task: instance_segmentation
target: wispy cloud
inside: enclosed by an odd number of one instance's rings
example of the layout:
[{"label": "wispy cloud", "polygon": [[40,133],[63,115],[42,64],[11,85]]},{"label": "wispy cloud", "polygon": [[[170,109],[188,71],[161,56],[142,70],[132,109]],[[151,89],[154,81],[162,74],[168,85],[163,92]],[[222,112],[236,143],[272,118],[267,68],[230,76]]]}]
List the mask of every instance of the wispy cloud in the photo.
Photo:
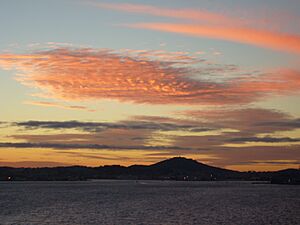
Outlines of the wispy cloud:
[{"label": "wispy cloud", "polygon": [[[257,28],[255,21],[247,20],[244,18],[231,16],[199,9],[188,9],[166,8],[142,4],[112,3],[95,3],[94,1],[93,5],[101,8],[131,13],[147,14],[157,17],[165,17],[186,20],[183,22],[181,21],[173,23],[147,23],[127,24],[128,27],[154,30],[181,34],[191,36],[202,37],[223,40],[253,45],[266,48],[298,54],[300,53],[300,36],[296,34],[290,34],[278,31],[273,31],[267,28]],[[269,27],[274,27],[274,24],[269,24]]]},{"label": "wispy cloud", "polygon": [[41,148],[62,149],[84,149],[105,150],[109,149],[114,150],[189,150],[192,148],[183,148],[176,146],[113,146],[97,144],[89,144],[65,143],[67,144],[59,143],[38,143],[20,142],[16,143],[10,142],[1,142],[0,144],[0,148]]},{"label": "wispy cloud", "polygon": [[[273,110],[254,108],[235,109],[231,108],[202,111],[189,111],[184,114],[188,117],[180,119],[176,118],[137,116],[129,120],[110,122],[59,121],[27,121],[11,123],[11,128],[16,130],[13,135],[6,136],[10,141],[0,143],[1,151],[28,149],[51,150],[64,153],[74,150],[81,151],[92,151],[96,154],[107,150],[108,157],[116,151],[135,154],[150,154],[154,157],[169,157],[177,155],[203,157],[210,164],[232,168],[243,168],[241,158],[245,162],[273,160],[292,160],[299,159],[300,138],[296,131],[299,127],[295,125],[299,118],[295,118],[285,113]],[[69,153],[74,157],[93,158],[93,155],[85,155]],[[279,168],[281,164],[274,164],[274,169]],[[254,167],[261,162],[250,164]],[[101,156],[96,159],[107,160]],[[44,133],[42,129],[46,129],[48,133]],[[293,135],[287,135],[293,131]]]},{"label": "wispy cloud", "polygon": [[166,8],[143,4],[118,3],[105,3],[89,2],[88,4],[101,8],[120,11],[132,13],[136,13],[145,14],[161,17],[165,17],[181,19],[191,20],[199,22],[204,21],[217,24],[222,23],[226,24],[239,23],[236,18],[231,18],[220,14],[207,11],[203,10],[197,10],[186,8],[182,8],[178,9],[174,8]]},{"label": "wispy cloud", "polygon": [[300,54],[300,35],[283,33],[247,27],[229,27],[210,25],[197,25],[193,24],[171,23],[138,23],[136,24],[132,24],[126,25],[127,27],[147,29],[168,32],[182,34],[190,36],[211,38],[213,39],[224,40],[241,43],[249,44],[261,47],[273,49],[287,52]]},{"label": "wispy cloud", "polygon": [[240,136],[246,135],[247,136],[251,135],[254,136],[259,134],[268,133],[272,133],[276,131],[283,131],[294,130],[300,126],[296,124],[299,119],[292,117],[288,114],[275,110],[256,108],[244,108],[242,109],[228,109],[214,110],[192,111],[188,111],[184,113],[189,117],[192,117],[198,120],[206,121],[207,123],[211,122],[220,125],[218,126],[239,130],[240,132],[236,134]]},{"label": "wispy cloud", "polygon": [[24,104],[34,105],[39,106],[48,107],[52,107],[64,109],[71,110],[80,110],[92,112],[95,112],[95,110],[90,109],[84,106],[67,105],[64,105],[60,103],[51,102],[41,101],[25,101]]},{"label": "wispy cloud", "polygon": [[189,124],[181,124],[166,122],[145,121],[141,120],[127,120],[129,121],[109,122],[94,122],[72,121],[33,121],[17,122],[13,124],[19,127],[24,127],[28,129],[42,129],[40,128],[49,129],[77,129],[85,131],[100,131],[104,129],[125,129],[130,130],[128,129],[141,130],[162,130],[166,131],[177,130],[181,129],[186,130],[200,128],[197,124],[192,124],[192,122]]},{"label": "wispy cloud", "polygon": [[[215,155],[216,157],[209,160],[214,164],[221,166],[225,166],[232,169],[248,170],[252,167],[256,170],[277,170],[281,168],[291,167],[298,168],[298,166],[294,164],[294,160],[299,161],[300,159],[300,154],[299,149],[300,145],[292,145],[288,146],[266,146],[244,147],[233,148],[231,147],[224,147],[223,150],[217,151]],[[275,162],[280,162],[284,161],[292,163],[282,165],[281,163],[276,164]],[[270,163],[264,163],[270,161],[274,162],[273,166],[270,165]],[[250,167],[248,163],[252,163],[252,166]],[[267,165],[260,165],[265,164]],[[240,166],[244,165],[246,166]]]},{"label": "wispy cloud", "polygon": [[293,120],[277,121],[276,120],[270,121],[261,121],[260,123],[256,123],[257,126],[260,127],[276,127],[284,129],[288,129],[295,128],[293,129],[300,128],[300,119],[295,119]]},{"label": "wispy cloud", "polygon": [[53,167],[68,166],[72,166],[73,164],[59,162],[47,161],[24,161],[14,162],[4,161],[0,161],[0,166],[17,167],[27,167],[25,168],[32,167],[36,168],[41,167]]},{"label": "wispy cloud", "polygon": [[[137,145],[150,146],[158,142],[161,147],[166,143],[170,146],[178,146],[181,148],[195,148],[214,149],[219,148],[227,144],[236,143],[246,144],[250,142],[263,143],[294,143],[299,142],[300,138],[295,138],[275,135],[275,132],[293,131],[298,128],[293,123],[298,120],[284,113],[271,110],[252,108],[247,109],[204,111],[191,111],[185,113],[194,119],[189,120],[185,119],[170,119],[159,117],[137,117],[138,120],[119,121],[111,123],[107,122],[58,121],[27,121],[14,123],[11,125],[21,128],[25,128],[24,131],[39,129],[50,129],[54,131],[63,131],[64,133],[44,135],[28,134],[17,134],[8,137],[18,140],[25,140],[31,143],[49,142],[63,144],[70,143],[85,144],[112,145],[117,137],[119,146],[130,146]],[[68,134],[68,131],[73,130],[84,132],[80,134]],[[283,124],[286,126],[279,126],[276,124]]]},{"label": "wispy cloud", "polygon": [[244,137],[231,139],[228,141],[233,142],[257,142],[274,143],[280,143],[285,142],[283,143],[294,142],[299,142],[300,144],[300,138],[294,138],[284,137],[280,138],[267,136],[268,137]]},{"label": "wispy cloud", "polygon": [[252,160],[254,161],[244,162],[239,163],[242,164],[246,164],[244,165],[251,164],[270,164],[279,165],[277,164],[282,165],[300,165],[300,161],[298,160]]}]

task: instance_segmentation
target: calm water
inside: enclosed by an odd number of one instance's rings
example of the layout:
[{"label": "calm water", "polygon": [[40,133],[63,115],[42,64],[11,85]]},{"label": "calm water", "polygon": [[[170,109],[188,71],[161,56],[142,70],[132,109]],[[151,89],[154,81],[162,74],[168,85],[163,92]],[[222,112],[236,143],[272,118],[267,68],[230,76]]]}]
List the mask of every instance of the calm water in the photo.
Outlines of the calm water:
[{"label": "calm water", "polygon": [[103,181],[90,181],[88,182],[0,182],[0,224],[30,225],[34,224],[41,225],[45,224],[64,225],[89,224],[204,224],[212,225],[217,224],[253,225],[266,224],[288,224],[295,225],[300,224],[300,186],[271,185],[267,184],[253,184],[245,182],[186,182],[152,181]]}]

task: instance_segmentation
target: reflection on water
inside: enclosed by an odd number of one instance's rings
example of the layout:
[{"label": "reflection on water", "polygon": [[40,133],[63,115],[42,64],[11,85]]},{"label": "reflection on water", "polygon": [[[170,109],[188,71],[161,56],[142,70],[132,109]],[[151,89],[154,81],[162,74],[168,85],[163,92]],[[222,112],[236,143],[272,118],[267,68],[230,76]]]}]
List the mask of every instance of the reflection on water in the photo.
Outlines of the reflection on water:
[{"label": "reflection on water", "polygon": [[0,225],[29,225],[56,224],[65,225],[88,224],[206,224],[210,225],[219,224],[245,224],[249,225],[270,224],[290,224],[295,225],[300,223],[300,186],[292,186],[261,184],[252,184],[248,182],[186,182],[164,181],[107,181],[69,182],[0,182]]}]

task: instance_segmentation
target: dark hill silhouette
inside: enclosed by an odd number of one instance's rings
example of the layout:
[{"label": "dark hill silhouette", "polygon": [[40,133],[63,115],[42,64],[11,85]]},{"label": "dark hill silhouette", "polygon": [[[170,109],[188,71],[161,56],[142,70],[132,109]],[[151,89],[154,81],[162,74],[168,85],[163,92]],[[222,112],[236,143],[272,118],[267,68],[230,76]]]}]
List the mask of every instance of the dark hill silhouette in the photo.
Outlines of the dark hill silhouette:
[{"label": "dark hill silhouette", "polygon": [[219,168],[211,166],[204,164],[192,159],[188,159],[183,157],[176,157],[174,158],[169,159],[150,165],[149,168],[150,168],[158,170],[172,171],[176,170],[178,171],[191,172],[200,171],[205,172],[203,171],[219,173],[220,172],[235,172],[235,171]]},{"label": "dark hill silhouette", "polygon": [[214,180],[219,179],[238,178],[240,172],[219,168],[207,165],[194,160],[181,157],[176,157],[174,158],[168,159],[154,164],[149,166],[148,165],[148,170],[162,178],[166,178],[190,180]]},{"label": "dark hill silhouette", "polygon": [[284,169],[286,170],[281,170],[276,172],[272,177],[271,179],[271,183],[276,184],[300,184],[300,170],[294,169]]},{"label": "dark hill silhouette", "polygon": [[174,158],[168,159],[154,164],[149,166],[149,167],[159,169],[173,170],[174,169],[182,170],[193,171],[200,169],[202,169],[206,170],[214,167],[209,166],[192,159],[188,159],[183,157],[176,157]]},{"label": "dark hill silhouette", "polygon": [[101,179],[145,179],[168,180],[197,180],[201,181],[220,180],[240,180],[263,181],[269,181],[273,183],[290,184],[295,184],[300,183],[300,170],[290,169],[274,172],[241,172],[215,167],[204,164],[194,160],[181,157],[175,157],[148,166],[142,165],[134,165],[127,167],[116,165],[109,166],[91,167],[78,166],[46,168],[22,168],[0,167],[0,180],[43,180],[47,181],[62,180],[78,180]]}]

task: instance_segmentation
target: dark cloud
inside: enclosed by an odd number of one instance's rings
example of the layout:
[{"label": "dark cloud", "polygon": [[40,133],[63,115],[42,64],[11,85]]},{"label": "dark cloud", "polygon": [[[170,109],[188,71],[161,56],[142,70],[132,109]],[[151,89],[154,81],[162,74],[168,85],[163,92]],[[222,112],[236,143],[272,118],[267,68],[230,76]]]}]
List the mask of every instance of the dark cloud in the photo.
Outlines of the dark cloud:
[{"label": "dark cloud", "polygon": [[11,124],[9,122],[1,121],[0,122],[0,128],[7,127],[9,127]]},{"label": "dark cloud", "polygon": [[[291,130],[295,128],[295,122],[299,122],[299,119],[293,118],[287,114],[273,110],[254,108],[247,108],[245,109],[227,109],[207,111],[196,111],[186,112],[194,119],[178,119],[162,117],[156,117],[138,116],[130,120],[114,122],[93,122],[71,121],[27,121],[14,123],[15,126],[30,129],[52,129],[56,130],[75,129],[90,132],[86,134],[77,134],[33,135],[16,134],[9,137],[25,142],[23,144],[15,143],[11,143],[16,147],[25,147],[24,144],[30,147],[43,147],[61,149],[73,148],[104,149],[139,149],[143,150],[150,149],[160,150],[165,149],[170,149],[177,154],[186,150],[195,153],[197,149],[203,151],[208,150],[212,152],[216,150],[221,149],[223,145],[234,143],[254,142],[273,143],[299,142],[300,139],[288,137],[271,137],[274,132]],[[174,132],[168,133],[163,131],[179,131],[179,133]],[[259,134],[265,134],[265,137],[258,137]],[[174,147],[168,147],[171,142]],[[116,139],[118,144],[115,147]],[[148,147],[154,145],[154,147]]]},{"label": "dark cloud", "polygon": [[300,142],[300,141],[299,137],[298,139],[286,137],[281,138],[271,137],[242,137],[238,138],[234,138],[229,140],[231,142],[257,142],[274,143],[291,142]]},{"label": "dark cloud", "polygon": [[286,131],[295,129],[300,127],[300,119],[291,117],[290,115],[279,111],[270,109],[252,108],[244,108],[242,109],[228,109],[214,110],[192,111],[186,111],[184,115],[188,116],[201,121],[205,121],[212,126],[222,128],[226,128],[235,129],[240,131],[239,135],[254,136],[257,134],[266,133],[272,133],[276,131]]},{"label": "dark cloud", "polygon": [[[73,152],[68,150],[84,149],[95,150],[95,155],[82,152],[83,155],[71,153],[67,156],[76,157],[95,158],[101,160],[119,160],[110,155],[102,155],[103,150],[119,151],[138,150],[143,154],[151,153],[152,160],[181,155],[192,156],[216,166],[242,166],[241,159],[245,162],[293,160],[299,160],[300,137],[282,136],[276,136],[284,133],[298,128],[300,119],[276,110],[253,108],[226,108],[218,109],[212,110],[187,112],[185,118],[158,117],[140,116],[132,117],[128,120],[113,122],[56,121],[27,121],[11,123],[16,128],[23,128],[12,135],[6,137],[13,141],[0,144],[2,151],[8,148],[27,149],[25,148],[38,149],[47,148],[59,152]],[[43,133],[48,130],[37,131],[38,129],[51,129],[51,133]],[[261,142],[253,147],[250,142]],[[233,143],[246,143],[242,147]],[[71,131],[69,130],[86,131],[86,133]],[[263,143],[275,143],[269,145]],[[124,158],[124,161],[132,160]],[[96,154],[101,152],[101,156]],[[281,162],[276,164],[280,166]],[[249,164],[250,167],[255,164]]]},{"label": "dark cloud", "polygon": [[258,123],[254,124],[257,126],[272,127],[278,127],[294,129],[300,128],[300,119],[294,119],[292,120],[275,121],[270,121]]},{"label": "dark cloud", "polygon": [[205,132],[209,131],[218,130],[215,128],[193,128],[189,130],[192,132]]},{"label": "dark cloud", "polygon": [[242,165],[246,165],[259,164],[263,164],[280,165],[300,165],[300,161],[294,160],[281,161],[279,160],[275,160],[273,161],[254,161],[242,162],[238,162],[235,164]]},{"label": "dark cloud", "polygon": [[14,123],[15,126],[22,127],[29,129],[37,129],[41,128],[46,129],[78,129],[91,132],[96,131],[100,131],[106,129],[129,129],[138,130],[142,129],[147,130],[160,130],[164,131],[181,130],[189,130],[193,131],[197,130],[198,132],[211,130],[211,128],[205,128],[194,125],[186,124],[180,124],[163,122],[145,121],[122,121],[113,123],[103,122],[90,122],[68,121],[28,121],[24,122],[18,122]]},{"label": "dark cloud", "polygon": [[90,154],[82,152],[63,151],[62,151],[58,151],[57,153],[66,155],[77,158],[77,157],[86,158],[96,159],[105,160],[128,160],[132,158],[121,156],[114,156],[102,155]]},{"label": "dark cloud", "polygon": [[75,144],[69,143],[65,144],[61,143],[30,143],[26,142],[20,143],[7,142],[3,142],[1,143],[0,144],[0,148],[41,148],[62,149],[100,149],[121,150],[191,150],[191,148],[184,148],[176,146],[114,146],[95,144]]}]

